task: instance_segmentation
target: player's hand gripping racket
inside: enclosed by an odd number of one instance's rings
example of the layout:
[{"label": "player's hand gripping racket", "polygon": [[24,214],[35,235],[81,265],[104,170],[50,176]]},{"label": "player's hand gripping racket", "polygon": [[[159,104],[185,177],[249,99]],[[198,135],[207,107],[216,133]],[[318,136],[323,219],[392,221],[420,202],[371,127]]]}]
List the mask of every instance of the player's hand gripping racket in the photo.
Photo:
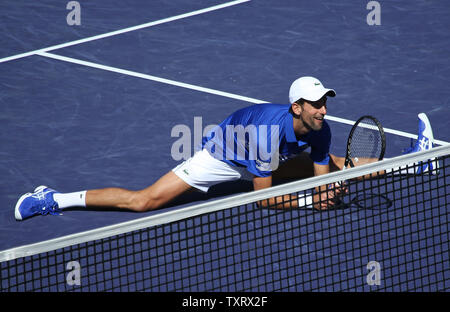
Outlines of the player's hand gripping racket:
[{"label": "player's hand gripping racket", "polygon": [[[348,137],[345,160],[342,171],[347,168],[382,160],[384,156],[386,147],[386,140],[383,128],[378,120],[372,116],[366,116],[368,115],[360,117],[353,126]],[[354,204],[361,208],[365,208],[371,206],[376,206],[380,208],[386,208],[391,206],[392,202],[386,196],[369,191],[362,194],[358,194],[352,199],[350,203],[343,205],[348,206]],[[347,187],[345,181],[341,181],[337,187],[343,188]],[[341,202],[335,206],[339,206],[343,203]]]}]

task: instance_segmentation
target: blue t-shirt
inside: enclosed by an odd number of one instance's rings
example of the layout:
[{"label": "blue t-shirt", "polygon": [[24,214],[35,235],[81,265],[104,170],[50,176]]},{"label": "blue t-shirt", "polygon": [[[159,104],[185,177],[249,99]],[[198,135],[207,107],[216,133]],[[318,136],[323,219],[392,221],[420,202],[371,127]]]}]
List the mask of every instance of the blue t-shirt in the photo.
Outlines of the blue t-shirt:
[{"label": "blue t-shirt", "polygon": [[311,147],[310,156],[315,163],[325,165],[329,163],[329,152],[331,140],[331,132],[328,124],[325,120],[320,131],[311,131],[297,140],[293,126],[293,117],[289,111],[290,105],[274,104],[257,104],[239,110],[230,115],[219,125],[213,128],[202,141],[202,148],[206,148],[212,156],[233,166],[246,167],[248,171],[257,176],[264,177],[270,176],[272,171],[276,170],[279,164],[297,156],[307,148]]}]

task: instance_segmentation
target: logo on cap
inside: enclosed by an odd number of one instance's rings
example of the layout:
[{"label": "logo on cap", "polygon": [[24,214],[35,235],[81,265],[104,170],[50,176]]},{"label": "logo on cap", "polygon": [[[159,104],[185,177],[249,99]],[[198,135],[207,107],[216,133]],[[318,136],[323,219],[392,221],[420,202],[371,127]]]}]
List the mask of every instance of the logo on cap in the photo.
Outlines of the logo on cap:
[{"label": "logo on cap", "polygon": [[320,85],[320,83],[314,83],[315,87],[316,86]]}]

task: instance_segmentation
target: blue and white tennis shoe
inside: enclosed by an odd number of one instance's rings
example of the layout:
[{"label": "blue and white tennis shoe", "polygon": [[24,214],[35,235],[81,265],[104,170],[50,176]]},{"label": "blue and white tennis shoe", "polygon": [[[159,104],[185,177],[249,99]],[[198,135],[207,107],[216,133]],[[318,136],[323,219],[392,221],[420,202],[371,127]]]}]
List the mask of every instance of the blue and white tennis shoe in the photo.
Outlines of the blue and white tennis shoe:
[{"label": "blue and white tennis shoe", "polygon": [[21,196],[18,201],[15,207],[15,219],[19,221],[39,214],[44,215],[50,214],[53,215],[60,215],[61,211],[58,206],[57,202],[54,200],[53,195],[57,193],[56,191],[45,186],[40,186],[35,189],[33,193],[27,193]]},{"label": "blue and white tennis shoe", "polygon": [[[413,146],[405,150],[405,154],[424,151],[429,150],[433,148],[434,140],[433,132],[428,118],[425,113],[421,113],[418,115],[419,121],[419,125],[418,138]],[[435,174],[439,174],[439,163],[433,158],[426,162],[421,162],[417,164],[416,174],[427,173]]]}]

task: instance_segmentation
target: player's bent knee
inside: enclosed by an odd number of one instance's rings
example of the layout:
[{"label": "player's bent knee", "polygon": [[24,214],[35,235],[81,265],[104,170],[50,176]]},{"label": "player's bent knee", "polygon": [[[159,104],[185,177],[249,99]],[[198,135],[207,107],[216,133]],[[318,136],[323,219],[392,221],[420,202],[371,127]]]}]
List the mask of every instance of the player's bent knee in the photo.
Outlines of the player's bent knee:
[{"label": "player's bent knee", "polygon": [[160,208],[161,204],[159,203],[161,202],[158,197],[152,196],[147,196],[137,191],[134,195],[130,204],[130,209],[134,211],[140,212],[144,212]]}]

